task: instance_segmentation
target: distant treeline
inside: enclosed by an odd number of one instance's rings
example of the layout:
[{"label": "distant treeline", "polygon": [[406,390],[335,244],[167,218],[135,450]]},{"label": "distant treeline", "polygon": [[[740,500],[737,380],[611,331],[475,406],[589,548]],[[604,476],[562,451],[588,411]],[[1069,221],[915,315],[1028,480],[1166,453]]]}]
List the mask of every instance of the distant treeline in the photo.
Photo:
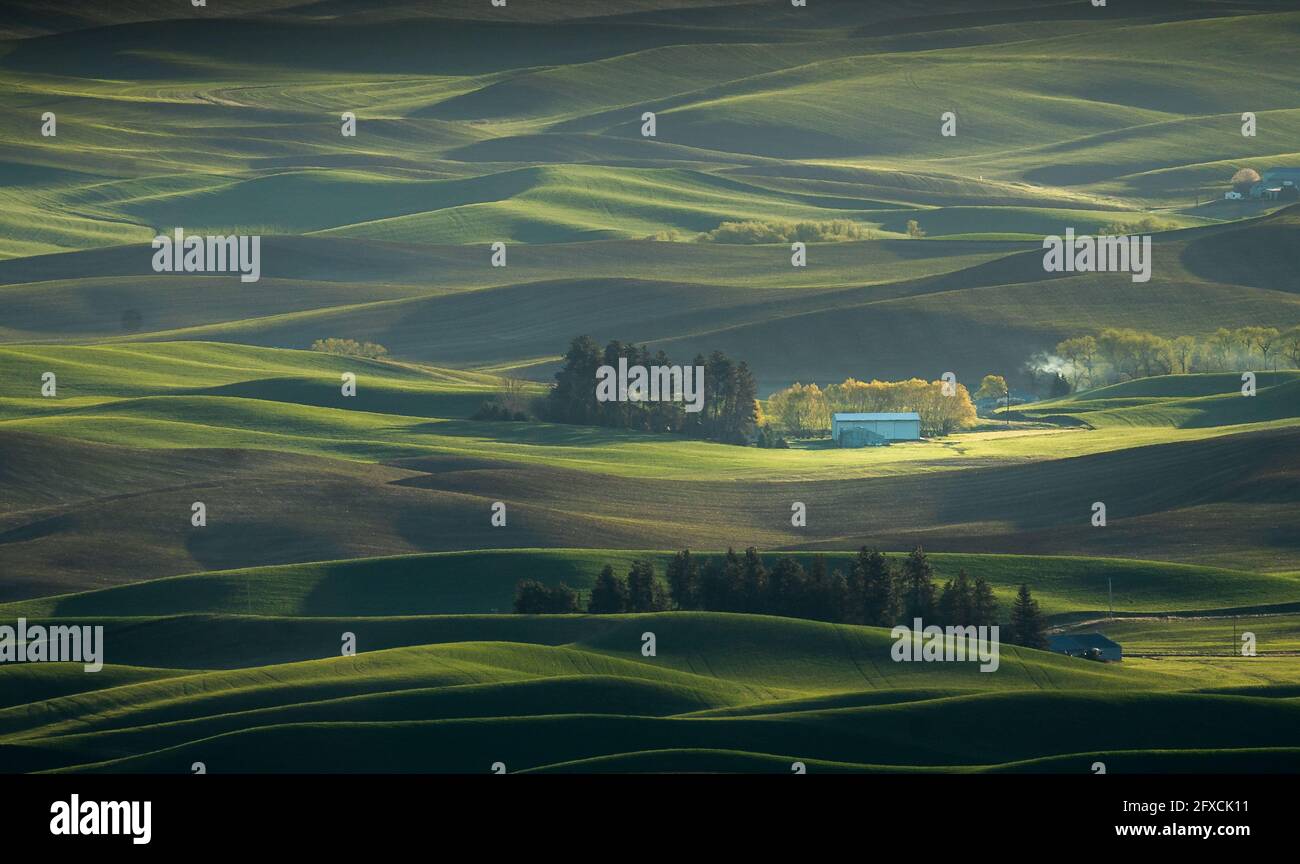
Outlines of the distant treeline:
[{"label": "distant treeline", "polygon": [[[555,614],[576,613],[607,614],[691,610],[777,615],[830,622],[890,627],[920,618],[926,626],[990,626],[998,623],[998,606],[989,583],[981,576],[971,579],[964,569],[937,590],[932,566],[919,546],[897,565],[879,551],[862,547],[847,573],[838,568],[829,572],[824,558],[816,555],[807,571],[794,557],[780,556],[770,570],[756,549],[750,546],[742,555],[729,548],[724,557],[701,560],[686,549],[676,554],[668,566],[666,587],[657,577],[653,561],[635,560],[625,578],[615,573],[612,566],[605,565],[588,595],[585,611],[578,591],[562,583],[552,587],[528,578],[517,583],[514,612],[524,614]],[[1046,648],[1045,619],[1027,586],[1021,585],[1002,641],[1034,648]]]},{"label": "distant treeline", "polygon": [[1121,328],[1108,328],[1095,335],[1087,335],[1063,340],[1055,348],[1056,358],[1037,356],[1028,364],[1033,367],[1060,366],[1060,372],[1076,390],[1157,375],[1197,372],[1236,372],[1275,369],[1284,364],[1300,369],[1300,326],[1283,331],[1273,327],[1252,326],[1234,329],[1220,328],[1207,337],[1182,336],[1167,338],[1145,331]]},{"label": "distant treeline", "polygon": [[701,235],[701,239],[708,242],[739,244],[760,244],[802,242],[838,242],[876,239],[876,233],[873,228],[848,220],[834,220],[806,221],[723,221],[718,228]]},{"label": "distant treeline", "polygon": [[325,353],[374,359],[386,357],[389,352],[383,345],[367,342],[361,342],[348,338],[330,337],[316,340],[311,344],[311,350]]},{"label": "distant treeline", "polygon": [[[674,228],[663,230],[651,235],[648,239],[671,242],[688,242],[692,241],[731,244],[783,244],[796,242],[815,243],[862,241],[880,239],[876,225],[845,219],[826,220],[762,220],[724,221],[714,230],[698,233],[684,232]],[[914,218],[906,222],[906,235],[912,239],[921,239],[927,235]]]},{"label": "distant treeline", "polygon": [[753,375],[745,362],[736,362],[716,350],[707,357],[698,354],[690,365],[704,368],[702,410],[688,413],[684,401],[598,401],[596,397],[597,373],[601,366],[618,367],[620,358],[625,358],[627,366],[666,367],[674,365],[662,350],[652,355],[645,347],[612,340],[603,350],[590,337],[582,336],[573,340],[565,356],[563,368],[555,374],[556,384],[545,400],[543,412],[546,419],[556,422],[661,432],[676,432],[692,437],[734,444],[749,444],[754,438],[757,413],[757,388]]}]

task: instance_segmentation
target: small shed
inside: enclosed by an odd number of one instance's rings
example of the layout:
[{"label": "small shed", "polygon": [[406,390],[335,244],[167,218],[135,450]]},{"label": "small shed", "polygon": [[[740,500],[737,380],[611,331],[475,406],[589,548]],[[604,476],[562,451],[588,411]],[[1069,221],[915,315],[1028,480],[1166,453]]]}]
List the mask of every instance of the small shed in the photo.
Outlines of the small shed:
[{"label": "small shed", "polygon": [[1076,657],[1092,657],[1107,661],[1122,661],[1122,649],[1120,645],[1099,633],[1051,634],[1048,638],[1050,651]]},{"label": "small shed", "polygon": [[920,440],[920,415],[915,412],[899,412],[895,413],[835,413],[832,419],[832,437],[838,446],[848,448],[883,445],[896,441],[911,441]]}]

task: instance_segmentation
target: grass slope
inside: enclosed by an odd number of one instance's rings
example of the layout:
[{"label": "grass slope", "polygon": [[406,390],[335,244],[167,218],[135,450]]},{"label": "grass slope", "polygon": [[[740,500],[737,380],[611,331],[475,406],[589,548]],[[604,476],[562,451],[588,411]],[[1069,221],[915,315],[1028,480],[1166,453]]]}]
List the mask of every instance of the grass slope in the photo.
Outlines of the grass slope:
[{"label": "grass slope", "polygon": [[[765,394],[796,381],[956,375],[971,386],[1069,338],[1114,325],[1202,337],[1220,327],[1300,325],[1294,258],[1300,211],[1277,202],[1221,200],[1235,170],[1300,164],[1295,52],[1300,13],[1268,0],[1088,5],[1012,0],[972,13],[962,0],[887,5],[823,0],[804,8],[713,0],[485,4],[475,0],[225,2],[194,16],[150,0],[91,5],[17,0],[0,28],[0,614],[104,625],[108,666],[91,676],[65,663],[0,668],[0,771],[264,771],[603,771],[860,771],[1066,771],[1297,771],[1298,374],[1260,371],[1258,397],[1241,399],[1235,376],[1172,376],[1099,389],[1023,410],[1034,423],[865,452],[812,443],[765,451],[605,429],[467,420],[509,372],[547,381],[568,340],[581,333],[649,344],[679,359],[718,349],[750,363]],[[991,579],[1002,603],[1027,582],[1059,625],[1103,630],[1125,644],[1124,664],[1099,664],[1007,647],[996,674],[955,663],[893,663],[887,630],[713,613],[548,617],[454,614],[503,610],[521,574],[588,589],[599,567],[649,555],[662,573],[668,549],[755,545],[826,553],[835,567],[860,543],[931,549],[940,580],[962,569]],[[1136,286],[1125,274],[1045,274],[1038,239],[1151,216],[1158,222],[1152,281]],[[191,232],[265,233],[263,280],[151,272],[149,238],[179,225]],[[876,239],[810,245],[808,267],[792,268],[788,246],[698,242],[722,221],[826,221],[854,221]],[[300,350],[329,335],[384,343],[398,360],[363,362]],[[1231,655],[1232,618],[1259,637],[1260,657]],[[490,267],[488,243],[509,242],[509,267]],[[790,526],[791,502],[809,505],[808,527]],[[39,134],[42,111],[57,112],[58,136]],[[192,502],[207,503],[209,526],[190,526]],[[1110,508],[1104,530],[1087,522],[1097,500]],[[58,397],[40,396],[42,373],[57,373]],[[495,501],[508,504],[507,528],[488,522]],[[343,111],[356,112],[357,137],[339,134]],[[1257,113],[1258,135],[1240,134],[1243,110]],[[338,392],[346,372],[359,376],[355,399]],[[344,634],[355,634],[360,654],[339,657]],[[945,111],[957,115],[956,137],[939,132]],[[929,236],[902,240],[911,219]]]},{"label": "grass slope", "polygon": [[[478,613],[509,610],[520,573],[552,586],[562,582],[580,590],[589,589],[606,563],[625,574],[635,559],[650,559],[662,576],[671,557],[669,552],[598,549],[540,549],[458,552],[280,566],[178,576],[76,594],[51,596],[0,605],[3,617],[156,616],[209,613],[299,617],[386,616]],[[940,583],[961,571],[988,579],[1006,609],[1019,585],[1027,582],[1050,614],[1062,616],[1106,611],[1109,585],[1114,589],[1114,608],[1121,613],[1184,612],[1222,608],[1300,603],[1300,584],[1293,575],[1251,573],[1194,566],[1117,559],[935,553],[930,557]],[[852,553],[831,551],[824,556],[830,568],[850,569]],[[809,568],[813,553],[789,553]]]},{"label": "grass slope", "polygon": [[[521,641],[451,643],[365,651],[354,656],[204,673],[56,697],[0,712],[0,745],[15,770],[59,769],[169,772],[198,758],[215,771],[342,771],[362,769],[478,772],[491,749],[513,770],[668,749],[722,749],[869,765],[972,768],[1102,749],[1138,750],[1159,747],[1192,751],[1287,746],[1296,708],[1287,700],[1177,692],[1186,682],[1149,672],[1006,648],[998,672],[982,674],[971,664],[896,664],[887,660],[891,642],[886,631],[774,619],[700,613],[590,618],[500,620]],[[698,710],[762,703],[766,711],[695,717]],[[648,629],[658,635],[658,657],[642,657],[639,634]],[[963,717],[961,737],[916,734],[954,721]],[[405,768],[392,761],[393,741],[401,742]],[[1140,724],[1109,722],[1120,715],[1144,717]],[[565,645],[538,644],[549,636],[575,640]],[[807,697],[841,696],[837,707]],[[1113,693],[1124,686],[1145,687],[1143,693]],[[658,762],[664,769],[684,763],[670,758]],[[1170,723],[1172,716],[1195,717],[1195,722]],[[859,699],[874,690],[884,699]],[[348,735],[350,747],[333,746]]]}]

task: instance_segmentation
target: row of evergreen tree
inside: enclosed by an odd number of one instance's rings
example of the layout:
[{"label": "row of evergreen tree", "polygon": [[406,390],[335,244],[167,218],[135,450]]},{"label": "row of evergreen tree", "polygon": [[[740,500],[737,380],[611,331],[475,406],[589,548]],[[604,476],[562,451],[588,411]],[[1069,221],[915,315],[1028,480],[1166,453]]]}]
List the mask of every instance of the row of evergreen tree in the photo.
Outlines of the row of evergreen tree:
[{"label": "row of evergreen tree", "polygon": [[565,356],[563,367],[556,374],[556,385],[544,401],[544,418],[555,422],[603,426],[661,432],[677,432],[693,437],[733,444],[749,444],[753,438],[757,419],[757,385],[746,363],[733,361],[718,350],[706,357],[698,354],[691,365],[704,368],[703,385],[704,397],[702,411],[686,412],[684,402],[654,401],[599,402],[596,398],[597,370],[602,366],[618,367],[620,358],[625,358],[628,366],[671,366],[672,362],[662,350],[652,355],[645,347],[612,340],[603,350],[590,337],[582,336],[573,340]]},{"label": "row of evergreen tree", "polygon": [[[856,555],[847,574],[839,568],[829,572],[824,558],[816,555],[807,569],[794,557],[781,556],[770,570],[754,546],[739,554],[730,548],[724,557],[702,560],[685,549],[677,553],[667,567],[666,586],[657,578],[653,561],[636,560],[624,578],[607,564],[596,579],[583,610],[580,594],[566,585],[548,586],[534,580],[522,580],[516,588],[515,611],[521,613],[574,613],[584,611],[594,614],[639,613],[677,609],[768,614],[825,621],[888,627],[900,623],[910,626],[917,617],[927,626],[990,626],[998,623],[998,605],[989,582],[979,575],[972,579],[963,568],[940,588],[935,585],[933,568],[919,545],[898,566],[880,551],[863,547]],[[1003,642],[1046,649],[1045,618],[1027,585],[1021,585],[1002,636]]]}]

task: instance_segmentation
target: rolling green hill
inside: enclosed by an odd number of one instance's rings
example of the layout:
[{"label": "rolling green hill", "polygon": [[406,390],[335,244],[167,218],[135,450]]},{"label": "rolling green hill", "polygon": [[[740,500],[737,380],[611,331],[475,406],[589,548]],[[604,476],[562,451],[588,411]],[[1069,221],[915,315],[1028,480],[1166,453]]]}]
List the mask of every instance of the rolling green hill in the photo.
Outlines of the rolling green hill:
[{"label": "rolling green hill", "polygon": [[[562,583],[581,590],[589,589],[606,563],[624,574],[635,559],[649,558],[662,576],[672,553],[657,551],[594,549],[536,549],[459,552],[316,563],[186,575],[75,594],[50,596],[0,605],[2,617],[161,616],[209,613],[307,617],[440,615],[508,611],[520,573],[550,585]],[[932,563],[940,583],[961,571],[988,579],[1007,609],[1019,584],[1028,583],[1052,616],[1072,617],[1106,611],[1112,588],[1114,609],[1125,614],[1177,612],[1300,603],[1300,583],[1294,575],[1253,573],[1196,566],[1116,559],[932,553]],[[850,569],[852,552],[828,552],[825,556],[829,568]],[[790,553],[806,568],[811,565],[812,553]]]},{"label": "rolling green hill", "polygon": [[[469,247],[440,257],[434,287],[411,285],[428,265],[376,263],[399,284],[365,287],[317,281],[316,246],[284,248],[297,274],[283,282],[269,274],[280,248],[267,244],[268,285],[241,286],[234,277],[200,277],[193,285],[168,274],[131,282],[128,275],[147,266],[148,250],[139,249],[133,265],[118,253],[69,261],[55,284],[33,281],[30,268],[14,267],[0,298],[14,304],[0,337],[32,339],[205,340],[299,349],[326,335],[343,335],[386,345],[396,356],[442,365],[489,367],[533,364],[561,353],[571,337],[585,333],[649,344],[681,359],[717,349],[750,362],[765,392],[810,379],[826,385],[852,375],[897,378],[948,370],[973,381],[991,369],[1007,370],[1014,380],[1026,359],[1067,337],[1125,325],[1172,336],[1265,322],[1283,328],[1300,324],[1300,302],[1280,257],[1252,258],[1240,266],[1234,284],[1203,271],[1197,249],[1223,235],[1244,243],[1257,232],[1276,238],[1278,250],[1296,240],[1298,224],[1289,212],[1244,226],[1169,232],[1155,247],[1154,277],[1138,292],[1125,274],[1044,274],[1041,253],[1008,243],[998,259],[997,244],[942,240],[813,244],[808,269],[796,270],[782,247],[642,242],[601,251],[599,243],[562,246],[543,254],[514,248],[509,268],[489,268],[487,247]],[[81,277],[97,262],[121,269],[123,278]],[[501,330],[504,315],[519,315],[525,324]],[[546,378],[550,367],[534,365],[527,375]],[[135,333],[123,329],[129,311],[136,312]],[[386,245],[365,252],[381,260]]]},{"label": "rolling green hill", "polygon": [[1243,397],[1241,375],[1205,374],[1158,376],[1103,387],[1076,394],[1066,399],[1037,403],[1018,413],[1034,419],[1070,418],[1098,428],[1113,426],[1169,426],[1179,428],[1199,428],[1276,420],[1293,416],[1300,401],[1300,371],[1260,372],[1256,375],[1257,392],[1254,397]]},{"label": "rolling green hill", "polygon": [[[1181,761],[1190,765],[1204,747],[1218,751],[1287,746],[1296,708],[1287,699],[1199,694],[1160,674],[1005,648],[998,672],[980,673],[974,664],[898,664],[887,661],[891,641],[883,630],[739,616],[679,614],[607,618],[504,619],[516,642],[459,642],[367,651],[346,657],[201,673],[52,698],[0,712],[0,744],[8,764],[27,770],[57,769],[183,772],[197,759],[214,771],[355,770],[484,771],[497,760],[513,771],[600,757],[651,759],[662,770],[690,764],[690,759],[650,755],[669,748],[730,751],[903,768],[976,768],[1098,750],[1186,750]],[[658,636],[658,657],[640,656],[640,633],[649,630]],[[961,718],[962,737],[917,735]],[[395,742],[404,743],[402,767],[387,756]],[[1112,692],[1125,684],[1148,688],[1135,696]],[[535,642],[567,631],[568,645]],[[1141,723],[1106,722],[1119,715],[1145,718]],[[711,710],[730,706],[749,709],[732,715]],[[1085,772],[1091,760],[1081,757],[1076,771]],[[1198,719],[1170,724],[1172,716]]]},{"label": "rolling green hill", "polygon": [[[1154,619],[1144,618],[1107,621],[1104,627],[1108,636],[1122,643],[1128,652],[1165,655],[1188,654],[1203,654],[1221,656],[1240,655],[1243,644],[1240,635],[1248,632],[1256,635],[1258,651],[1271,653],[1286,652],[1294,654],[1300,650],[1300,618],[1293,614],[1203,617],[1188,619]],[[1094,624],[1083,624],[1079,629],[1091,629]]]},{"label": "rolling green hill", "polygon": [[[573,337],[640,343],[681,363],[718,350],[750,367],[762,399],[794,383],[956,378],[972,392],[992,372],[1028,393],[1027,358],[1112,326],[1202,339],[1220,328],[1300,326],[1300,207],[1288,198],[1224,200],[1236,171],[1300,166],[1300,14],[1285,0],[1146,0],[1097,6],[1048,0],[906,2],[705,0],[488,4],[479,0],[223,0],[206,8],[156,0],[96,4],[12,0],[0,21],[0,625],[17,620],[104,626],[104,670],[63,663],[0,664],[0,771],[261,772],[584,772],[845,772],[1088,772],[1099,759],[1113,772],[1300,772],[1300,370],[1257,370],[1258,396],[1242,398],[1239,373],[1158,376],[1023,405],[941,438],[856,450],[808,439],[771,449],[539,420],[537,405]],[[991,582],[1005,623],[1018,586],[1029,585],[1053,628],[1105,633],[1125,646],[1123,663],[1096,663],[1003,644],[996,673],[965,663],[893,663],[888,630],[724,613],[530,616],[508,614],[520,578],[589,591],[602,567],[649,557],[662,577],[672,551],[754,547],[841,569],[864,543],[898,556],[924,546],[940,585],[962,570]],[[1120,224],[1153,231],[1152,277],[1044,271],[1042,238]],[[179,226],[190,234],[262,234],[260,282],[217,273],[154,273],[150,240]],[[326,337],[381,343],[388,359],[366,360],[305,350]],[[506,390],[533,418],[509,423],[470,419]],[[791,237],[836,237],[808,243],[806,266],[792,266]],[[1238,629],[1258,636],[1259,657],[1236,654]]]},{"label": "rolling green hill", "polygon": [[[837,551],[866,544],[945,551],[1159,559],[1242,570],[1291,571],[1299,565],[1286,539],[1295,526],[1296,423],[1291,374],[1264,375],[1257,398],[1193,396],[1192,405],[1227,406],[1194,422],[1170,423],[1164,403],[1113,409],[1131,420],[1090,429],[980,431],[883,449],[841,450],[814,443],[786,450],[743,448],[651,434],[540,423],[484,423],[462,419],[503,387],[495,376],[409,364],[222,344],[191,342],[103,346],[16,346],[0,350],[0,379],[7,390],[0,417],[7,497],[0,508],[0,558],[9,573],[0,599],[21,599],[204,571],[476,548],[724,548],[728,546]],[[506,576],[494,601],[431,611],[485,611],[508,603]],[[1112,524],[1103,532],[1090,527],[1091,503],[1107,501]],[[43,370],[57,373],[60,393],[53,400],[37,396]],[[1134,399],[1131,388],[1081,397],[1086,405]],[[789,525],[791,501],[806,502],[811,518],[804,529]],[[358,396],[342,397],[338,381],[345,370],[358,374]],[[190,506],[204,501],[211,521],[199,530],[189,524]],[[508,526],[492,526],[490,508],[498,500],[508,507]],[[1189,393],[1225,384],[1190,376]],[[1253,589],[1242,587],[1228,605],[1247,606]]]},{"label": "rolling green hill", "polygon": [[[990,284],[966,269],[1024,249],[1012,241],[1151,215],[1167,226],[1204,226],[1267,212],[1190,206],[1217,197],[1234,169],[1294,164],[1293,43],[1300,18],[1274,4],[1146,4],[1143,9],[1068,14],[1058,3],[1031,3],[975,23],[956,8],[869,10],[838,2],[813,10],[763,10],[708,2],[617,16],[595,4],[553,15],[511,10],[492,16],[463,3],[438,20],[409,4],[321,19],[288,2],[263,21],[149,20],[158,10],[138,3],[116,16],[69,11],[57,21],[19,25],[0,66],[13,95],[0,103],[12,132],[0,134],[0,165],[13,182],[0,251],[15,268],[0,267],[3,341],[181,337],[299,348],[328,331],[381,342],[406,359],[456,366],[536,366],[584,330],[688,352],[718,348],[750,359],[765,389],[853,374],[913,375],[922,367],[973,377],[997,368],[1014,376],[1026,357],[1080,331],[1128,324],[1168,334],[1258,323],[1300,324],[1284,248],[1294,243],[1294,218],[1162,239],[1154,281],[1139,293],[1122,276],[1046,279],[1032,254]],[[813,249],[807,270],[789,269],[787,251],[677,242],[603,247],[658,234],[687,240],[726,221],[850,218],[892,239],[915,217],[932,238],[996,238],[961,257],[888,240]],[[267,232],[266,286],[148,273],[144,240],[168,227]],[[63,137],[48,140],[23,132],[29,100],[60,99]],[[90,28],[114,22],[116,77],[85,74],[107,58]],[[461,49],[480,36],[502,46],[510,60],[489,69]],[[827,289],[828,297],[725,290],[759,285]],[[486,267],[488,242],[515,243],[507,270]],[[1242,137],[1237,115],[1245,103],[1260,116],[1261,135]],[[162,52],[152,46],[200,32],[200,50]],[[337,134],[342,110],[358,113],[358,138]],[[640,137],[642,111],[659,113],[658,137]],[[344,18],[387,50],[361,51]],[[937,134],[942,111],[959,115],[957,137]],[[312,47],[290,60],[268,50],[285,42]],[[501,315],[517,314],[535,326],[500,330]]]}]

